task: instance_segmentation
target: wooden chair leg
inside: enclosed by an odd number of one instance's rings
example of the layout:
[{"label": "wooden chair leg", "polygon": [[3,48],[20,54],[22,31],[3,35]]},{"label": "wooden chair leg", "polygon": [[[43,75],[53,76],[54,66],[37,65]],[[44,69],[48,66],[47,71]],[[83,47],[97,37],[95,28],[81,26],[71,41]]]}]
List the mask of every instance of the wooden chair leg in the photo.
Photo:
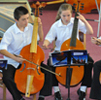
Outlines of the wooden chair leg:
[{"label": "wooden chair leg", "polygon": [[99,79],[100,85],[101,83],[101,73],[100,71]]},{"label": "wooden chair leg", "polygon": [[3,90],[3,99],[1,100],[6,100],[6,87],[4,83],[3,82],[2,77],[2,73],[0,71],[0,86]]},{"label": "wooden chair leg", "polygon": [[4,83],[3,86],[3,100],[6,100],[6,87]]},{"label": "wooden chair leg", "polygon": [[36,94],[33,95],[33,100],[36,100]]}]

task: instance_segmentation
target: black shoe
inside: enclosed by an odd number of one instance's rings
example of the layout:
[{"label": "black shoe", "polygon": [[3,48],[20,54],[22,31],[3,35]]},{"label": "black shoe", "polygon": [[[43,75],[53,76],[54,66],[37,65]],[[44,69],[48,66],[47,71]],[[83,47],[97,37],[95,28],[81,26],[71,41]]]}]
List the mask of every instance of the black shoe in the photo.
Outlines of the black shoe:
[{"label": "black shoe", "polygon": [[55,93],[55,100],[62,100],[61,93],[59,92],[61,91]]},{"label": "black shoe", "polygon": [[39,97],[39,99],[37,100],[44,100],[44,97]]},{"label": "black shoe", "polygon": [[86,93],[82,91],[81,92],[79,88],[77,92],[77,93],[79,96],[79,100],[85,100]]}]

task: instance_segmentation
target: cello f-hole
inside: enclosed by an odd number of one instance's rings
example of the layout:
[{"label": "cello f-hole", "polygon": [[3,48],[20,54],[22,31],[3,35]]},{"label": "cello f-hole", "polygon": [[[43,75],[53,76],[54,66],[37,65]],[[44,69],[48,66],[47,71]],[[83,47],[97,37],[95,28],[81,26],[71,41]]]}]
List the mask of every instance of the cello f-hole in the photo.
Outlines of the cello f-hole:
[{"label": "cello f-hole", "polygon": [[25,62],[24,65],[23,69],[19,72],[23,72],[26,66]]}]

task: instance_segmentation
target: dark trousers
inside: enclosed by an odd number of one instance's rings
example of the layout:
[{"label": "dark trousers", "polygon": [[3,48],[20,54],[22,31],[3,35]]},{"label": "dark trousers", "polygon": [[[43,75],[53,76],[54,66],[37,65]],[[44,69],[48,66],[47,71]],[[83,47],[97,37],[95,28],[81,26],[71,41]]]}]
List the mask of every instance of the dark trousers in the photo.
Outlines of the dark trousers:
[{"label": "dark trousers", "polygon": [[91,87],[92,79],[92,72],[93,64],[94,62],[92,58],[88,55],[88,64],[85,64],[84,69],[84,76],[81,82],[82,82],[81,86],[84,86]]},{"label": "dark trousers", "polygon": [[94,65],[94,67],[93,71],[94,69],[93,73],[94,71],[92,83],[91,87],[90,98],[95,99],[100,99],[101,100],[101,85],[99,81],[99,77],[101,70],[101,60],[97,61]]},{"label": "dark trousers", "polygon": [[[22,98],[21,94],[22,94],[17,88],[15,83],[14,80],[15,73],[17,69],[12,66],[13,65],[8,65],[7,68],[7,70],[3,69],[3,81],[9,91],[12,95],[14,100],[20,100]],[[45,94],[47,96],[52,94],[52,89],[51,88],[52,84],[51,86],[52,83],[50,82],[51,80],[51,73],[50,73],[47,71],[42,69],[41,69],[43,73],[44,71],[45,76],[47,73],[47,76],[45,77],[45,84],[44,82],[45,86],[44,84],[45,88],[43,86],[44,89],[41,90],[43,94]],[[41,62],[41,66],[49,70],[51,70],[49,66],[48,68],[47,65],[46,65],[42,63]],[[21,65],[20,64],[18,68],[20,68]],[[46,80],[48,77],[50,79]]]},{"label": "dark trousers", "polygon": [[[39,95],[43,95],[43,96],[49,96],[49,95],[52,95],[52,86],[58,86],[58,82],[54,74],[51,73],[47,71],[42,69],[41,70],[45,74],[45,82],[43,88],[40,91]],[[54,68],[50,66],[50,60],[49,59],[47,60],[47,65],[45,65],[43,63],[41,64],[44,67],[54,72],[55,72],[55,68]],[[48,65],[48,66],[47,65]]]},{"label": "dark trousers", "polygon": [[[47,96],[51,95],[52,93],[52,74],[49,72],[43,69],[40,70],[44,73],[45,77],[45,80],[43,88],[40,90],[40,95]],[[52,70],[51,67],[48,66],[42,63],[41,62],[41,66],[45,68],[45,69]]]},{"label": "dark trousers", "polygon": [[20,91],[18,90],[14,81],[14,77],[16,69],[17,68],[15,68],[11,65],[7,65],[7,70],[3,69],[3,78],[2,78],[4,83],[9,91],[12,95],[14,100],[20,100],[22,97]]},{"label": "dark trousers", "polygon": [[[88,65],[87,63],[84,67],[84,76],[81,82],[82,82],[81,85],[82,86],[84,86],[91,87],[92,79],[92,70],[93,64],[94,62],[92,58],[88,55]],[[50,74],[49,72],[46,72],[45,77],[46,77],[45,80],[47,83],[47,84],[51,82],[52,84],[49,85],[51,86],[47,88],[52,88],[52,86],[58,86],[58,81],[55,76],[54,74]],[[40,92],[40,95],[48,96],[44,93],[47,93],[47,91],[45,91],[47,87],[46,88],[46,83],[45,83],[43,88]],[[50,60],[48,59],[47,63],[48,67],[49,65],[51,70],[55,72],[55,67],[50,66]],[[51,78],[51,79],[49,82],[48,80]]]}]

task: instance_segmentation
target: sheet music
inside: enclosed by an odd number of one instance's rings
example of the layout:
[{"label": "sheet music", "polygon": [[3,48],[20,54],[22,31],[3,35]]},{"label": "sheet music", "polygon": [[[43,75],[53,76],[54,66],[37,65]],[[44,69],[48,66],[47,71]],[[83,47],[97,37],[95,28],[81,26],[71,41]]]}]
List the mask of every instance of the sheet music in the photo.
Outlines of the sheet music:
[{"label": "sheet music", "polygon": [[77,65],[83,65],[87,63],[88,63],[88,59],[87,50],[66,50],[68,51],[64,51],[58,52],[50,53],[50,58],[51,66],[57,67],[60,66]]},{"label": "sheet music", "polygon": [[8,69],[7,68],[7,60],[6,60],[2,58],[0,60],[0,70],[2,70],[2,68]]}]

